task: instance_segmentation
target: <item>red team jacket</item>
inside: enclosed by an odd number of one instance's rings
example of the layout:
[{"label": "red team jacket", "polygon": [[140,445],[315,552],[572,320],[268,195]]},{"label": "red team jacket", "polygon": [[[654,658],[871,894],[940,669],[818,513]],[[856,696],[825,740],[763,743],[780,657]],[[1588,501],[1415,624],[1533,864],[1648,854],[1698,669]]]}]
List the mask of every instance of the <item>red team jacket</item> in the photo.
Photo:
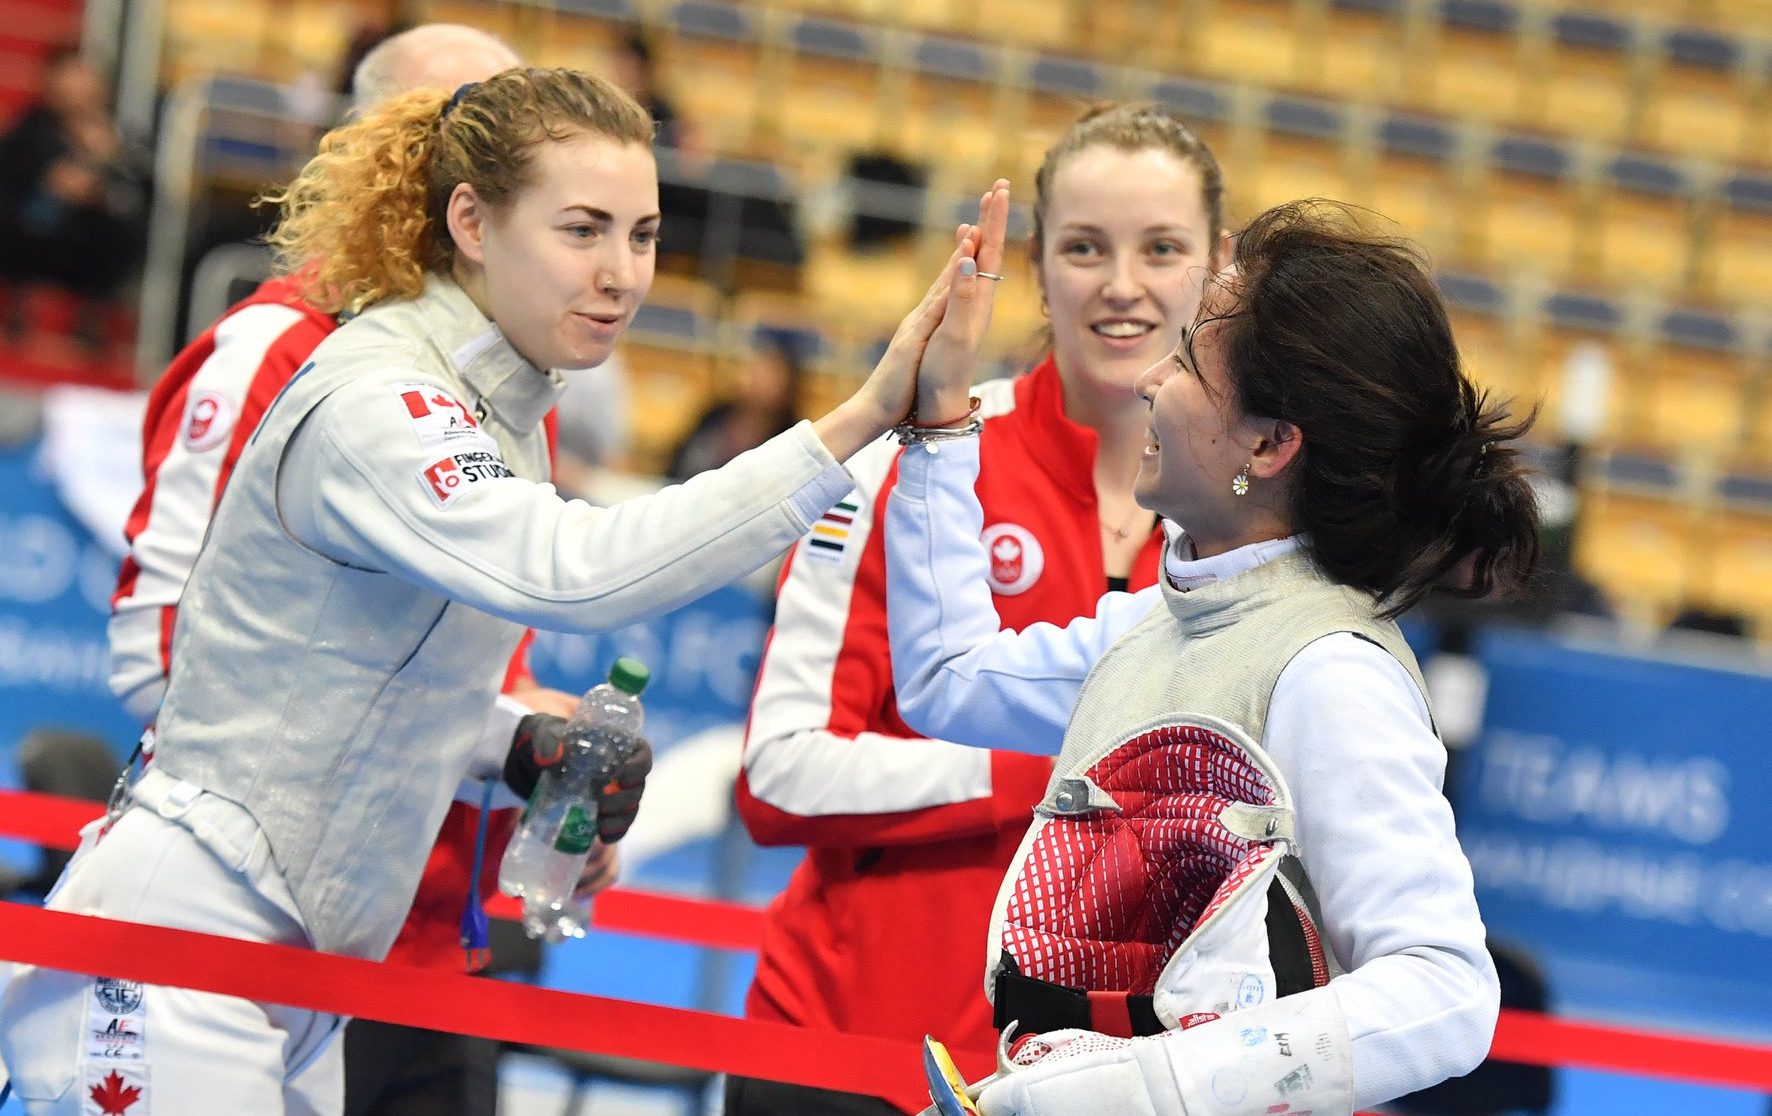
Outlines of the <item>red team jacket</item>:
[{"label": "red team jacket", "polygon": [[[113,603],[112,649],[114,661],[126,665],[129,680],[145,686],[164,686],[177,605],[210,518],[238,458],[267,408],[320,342],[338,326],[337,319],[306,304],[290,279],[268,280],[177,355],[150,393],[144,427],[144,489],[125,528],[131,551],[123,563]],[[460,800],[450,806],[406,921],[388,960],[459,971],[463,964],[459,924],[468,889],[479,810]],[[515,825],[516,810],[497,810],[489,820],[486,864],[496,865]],[[506,687],[527,675],[528,634],[507,670]],[[483,871],[480,890],[484,899],[496,888],[496,871]]]},{"label": "red team jacket", "polygon": [[[797,544],[782,575],[775,622],[760,670],[737,791],[738,808],[753,837],[762,845],[810,845],[787,888],[771,905],[746,1015],[810,1027],[915,1040],[928,1033],[957,1048],[987,1049],[995,1045],[982,973],[991,905],[1052,769],[1050,759],[917,739],[896,712],[885,615],[884,504],[896,477],[897,446],[883,441],[850,460],[859,487]],[[1050,357],[1026,376],[981,387],[985,425],[979,483],[996,609],[1006,629],[1091,614],[1107,587],[1093,474],[1097,435],[1064,417],[1061,381]],[[1154,583],[1162,535],[1153,530],[1129,579],[1133,589]]]}]

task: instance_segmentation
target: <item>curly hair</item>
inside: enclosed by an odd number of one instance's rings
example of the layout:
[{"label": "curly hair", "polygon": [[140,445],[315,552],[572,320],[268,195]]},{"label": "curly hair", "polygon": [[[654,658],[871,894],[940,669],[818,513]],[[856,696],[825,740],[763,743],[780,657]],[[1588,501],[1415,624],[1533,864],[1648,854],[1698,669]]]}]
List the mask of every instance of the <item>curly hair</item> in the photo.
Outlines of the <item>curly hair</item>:
[{"label": "curly hair", "polygon": [[282,208],[279,222],[267,239],[276,254],[279,270],[299,277],[306,299],[323,310],[356,312],[385,299],[414,297],[423,290],[426,272],[447,272],[456,253],[444,220],[450,196],[465,182],[490,209],[502,210],[529,184],[534,150],[540,143],[586,135],[650,146],[654,134],[651,118],[630,95],[595,75],[567,69],[513,69],[456,91],[418,90],[395,97],[371,112],[325,135],[315,156],[284,191],[266,197]]}]

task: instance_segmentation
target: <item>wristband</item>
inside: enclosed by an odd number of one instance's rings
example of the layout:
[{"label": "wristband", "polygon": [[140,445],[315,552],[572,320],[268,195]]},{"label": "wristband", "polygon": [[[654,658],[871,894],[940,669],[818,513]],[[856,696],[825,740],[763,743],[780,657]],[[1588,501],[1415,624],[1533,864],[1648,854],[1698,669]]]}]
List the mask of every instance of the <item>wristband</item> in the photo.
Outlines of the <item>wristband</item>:
[{"label": "wristband", "polygon": [[977,396],[971,396],[969,409],[964,415],[937,424],[920,424],[909,418],[893,427],[892,431],[900,445],[906,446],[974,436],[982,431],[982,420],[977,416],[982,402]]}]

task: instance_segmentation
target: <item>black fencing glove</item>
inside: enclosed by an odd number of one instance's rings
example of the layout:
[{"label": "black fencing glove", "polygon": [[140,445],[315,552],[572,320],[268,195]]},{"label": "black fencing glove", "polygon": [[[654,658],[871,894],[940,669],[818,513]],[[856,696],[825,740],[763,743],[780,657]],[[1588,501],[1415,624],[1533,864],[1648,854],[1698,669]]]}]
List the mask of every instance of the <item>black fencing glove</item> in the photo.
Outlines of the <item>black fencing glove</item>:
[{"label": "black fencing glove", "polygon": [[543,770],[558,764],[563,757],[567,719],[550,714],[530,713],[519,720],[504,766],[503,774],[504,782],[517,796],[527,801],[532,795]]},{"label": "black fencing glove", "polygon": [[[548,714],[530,713],[519,720],[503,770],[504,783],[516,794],[526,800],[531,796],[543,770],[558,764],[564,757],[567,719]],[[646,777],[652,768],[652,751],[648,741],[639,737],[616,759],[610,776],[596,792],[599,838],[606,843],[614,843],[627,833],[637,815]]]},{"label": "black fencing glove", "polygon": [[649,741],[641,737],[636,739],[618,760],[610,778],[598,792],[598,834],[603,843],[614,843],[626,834],[637,816],[646,780],[654,761]]}]

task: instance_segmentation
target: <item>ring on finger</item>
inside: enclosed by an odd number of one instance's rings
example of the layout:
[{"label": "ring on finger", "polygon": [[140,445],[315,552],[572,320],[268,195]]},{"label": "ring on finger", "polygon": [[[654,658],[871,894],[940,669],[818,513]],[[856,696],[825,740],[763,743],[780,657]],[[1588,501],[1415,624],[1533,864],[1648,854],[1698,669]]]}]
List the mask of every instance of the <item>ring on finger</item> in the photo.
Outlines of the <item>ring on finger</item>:
[{"label": "ring on finger", "polygon": [[987,279],[995,281],[1002,281],[1005,277],[1001,274],[993,273],[981,270],[975,273],[978,278]]}]

